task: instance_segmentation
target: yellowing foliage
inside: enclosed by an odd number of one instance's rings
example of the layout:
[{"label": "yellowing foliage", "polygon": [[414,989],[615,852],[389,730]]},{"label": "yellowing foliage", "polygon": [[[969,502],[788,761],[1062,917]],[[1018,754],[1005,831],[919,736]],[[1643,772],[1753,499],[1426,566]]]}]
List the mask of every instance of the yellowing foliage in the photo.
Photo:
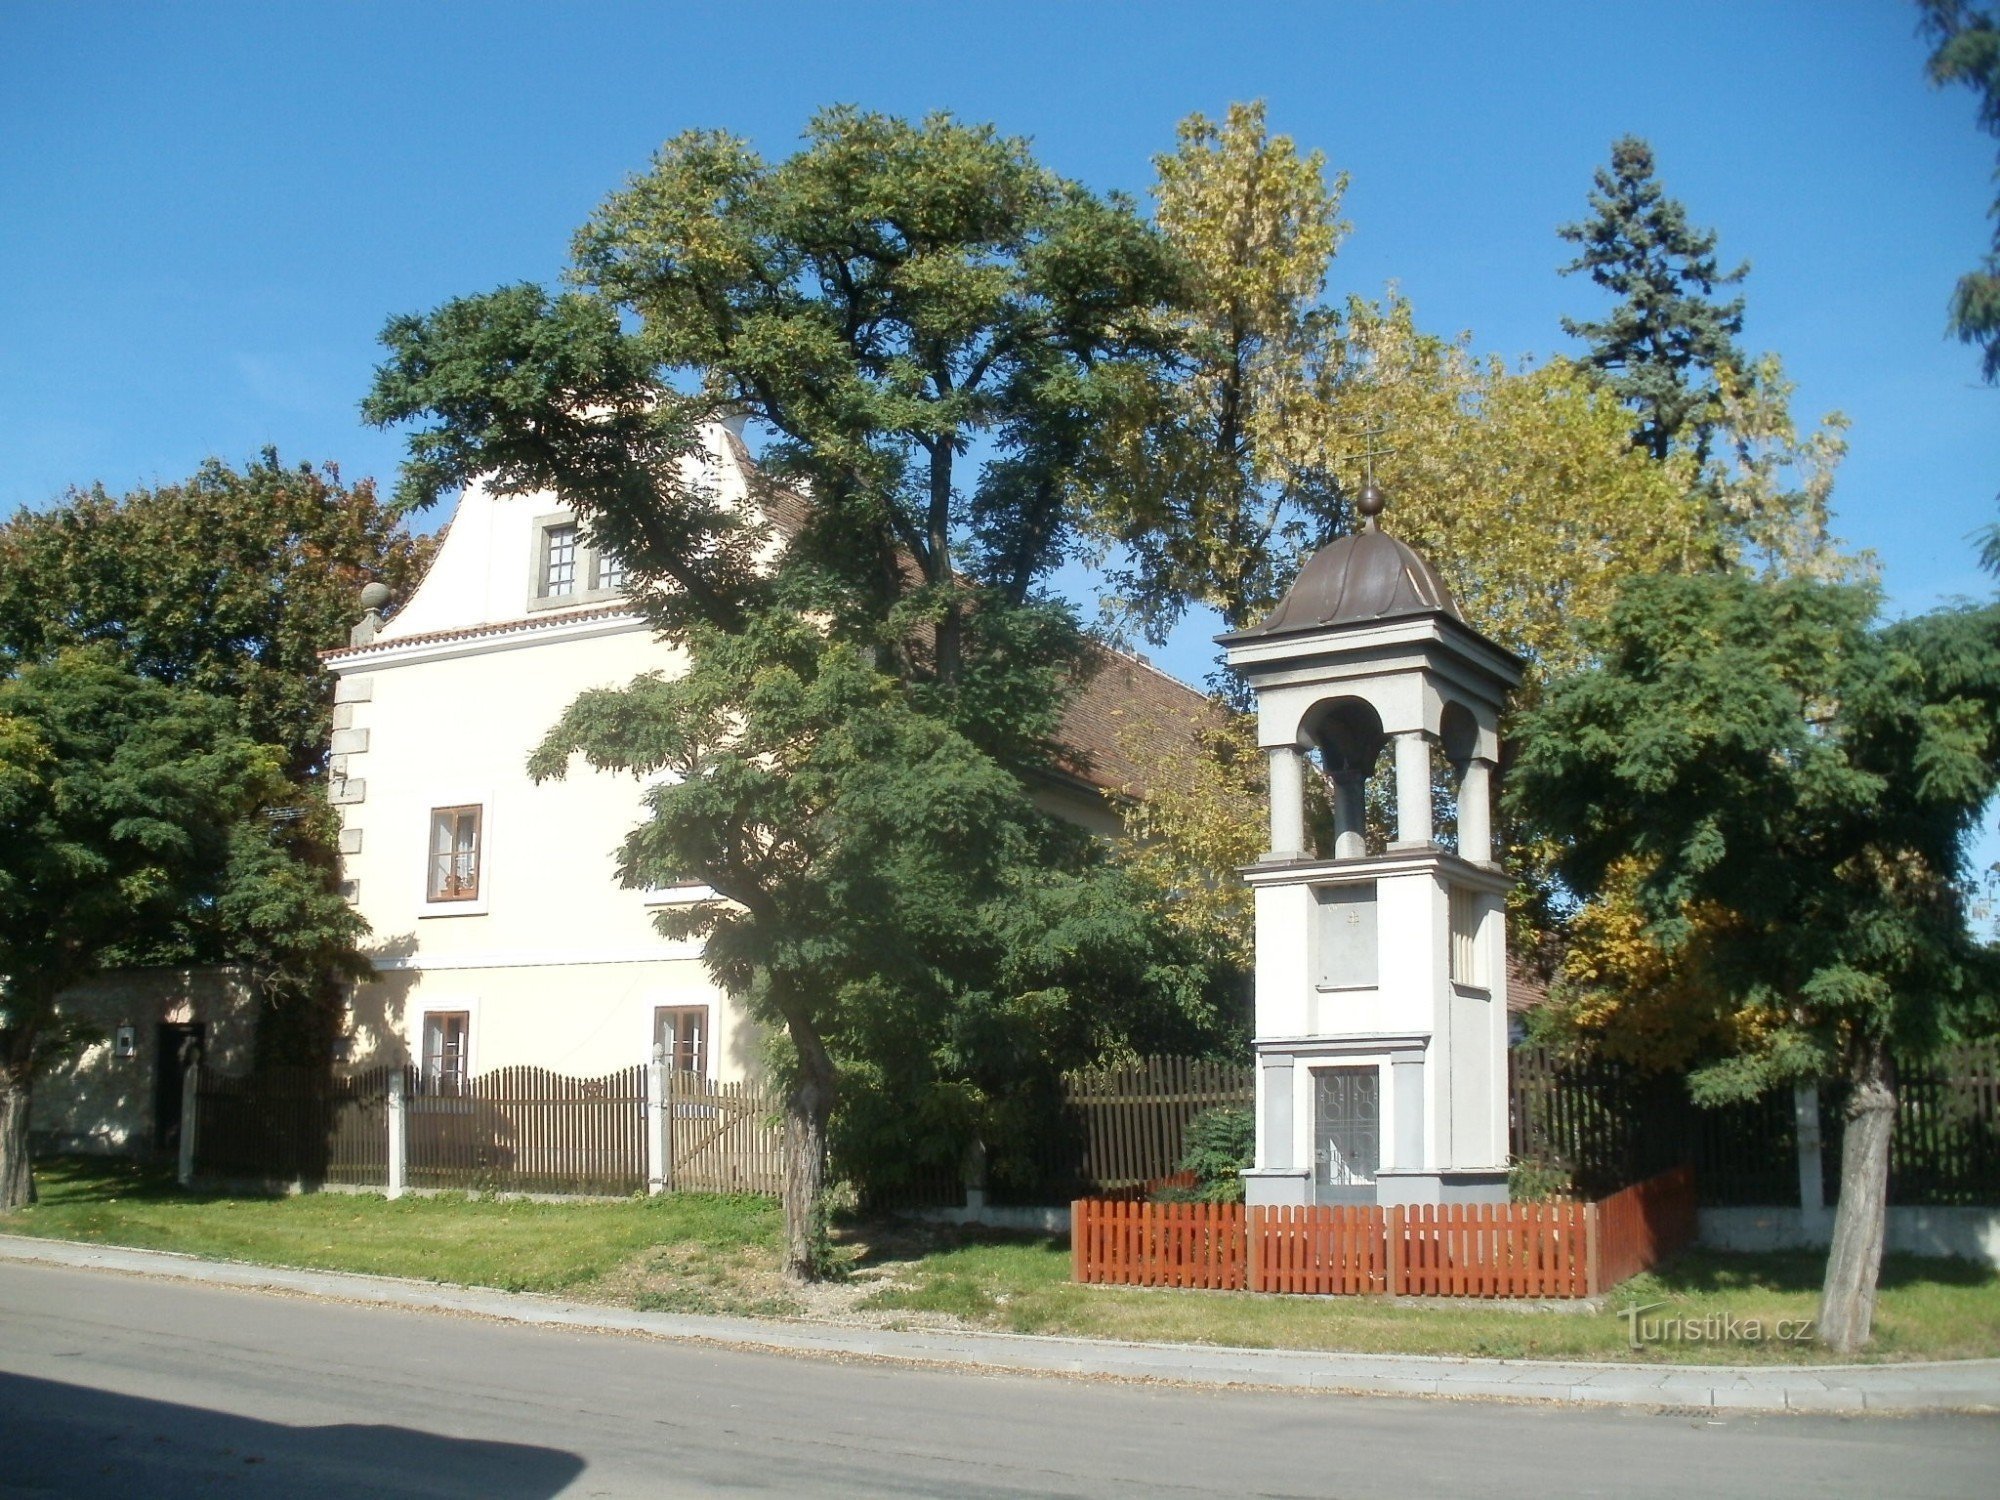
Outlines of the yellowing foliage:
[{"label": "yellowing foliage", "polygon": [[1636,862],[1624,861],[1614,869],[1604,888],[1583,905],[1566,927],[1567,944],[1553,991],[1552,1020],[1563,1029],[1589,1035],[1606,1055],[1660,1068],[1683,1068],[1703,1054],[1745,1050],[1774,1022],[1768,1011],[1731,1009],[1706,974],[1709,944],[1726,932],[1732,916],[1714,907],[1692,912],[1694,935],[1683,949],[1670,956],[1652,937],[1636,896],[1642,873]]},{"label": "yellowing foliage", "polygon": [[1125,863],[1157,893],[1159,907],[1173,924],[1194,934],[1230,960],[1247,968],[1252,958],[1252,910],[1250,892],[1235,871],[1260,856],[1265,845],[1266,789],[1263,756],[1255,744],[1254,723],[1248,716],[1219,711],[1211,718],[1168,734],[1152,725],[1134,727],[1123,736],[1123,748],[1142,769],[1148,790],[1127,819]]}]

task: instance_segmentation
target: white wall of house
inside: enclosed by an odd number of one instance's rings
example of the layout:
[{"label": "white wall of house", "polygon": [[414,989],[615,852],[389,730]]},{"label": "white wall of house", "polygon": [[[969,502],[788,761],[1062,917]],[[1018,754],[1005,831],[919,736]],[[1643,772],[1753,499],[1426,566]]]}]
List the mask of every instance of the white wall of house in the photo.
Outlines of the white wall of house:
[{"label": "white wall of house", "polygon": [[206,1062],[228,1073],[248,1073],[253,1061],[258,1009],[256,998],[243,972],[227,966],[115,970],[95,976],[58,997],[59,1016],[95,1034],[80,1051],[56,1061],[34,1087],[29,1128],[39,1150],[141,1155],[173,1144],[156,1138],[164,1087],[166,1112],[177,1121],[183,1061],[175,1047],[178,1033],[199,1032]]},{"label": "white wall of house", "polygon": [[[587,555],[577,555],[572,589],[556,598],[545,591],[546,529],[568,518],[557,495],[499,496],[477,483],[465,491],[424,581],[367,643],[327,654],[336,682],[332,797],[343,813],[342,854],[350,898],[369,923],[375,978],[355,989],[343,1058],[349,1069],[423,1059],[426,1015],[464,1017],[465,1059],[474,1073],[524,1064],[587,1077],[646,1060],[662,1008],[707,1006],[706,1075],[727,1082],[757,1073],[764,1043],[758,1028],[708,980],[697,943],[667,942],[652,922],[661,907],[706,893],[623,890],[615,873],[618,844],[643,817],[639,782],[573,764],[566,779],[535,786],[526,774],[527,757],[581,691],[623,685],[642,672],[683,670],[681,654],[656,639]],[[1140,663],[1110,657],[1088,718],[1097,727],[1076,742],[1099,759],[1113,751],[1106,728],[1141,713],[1167,733],[1186,732],[1204,706],[1200,695]],[[433,816],[439,808],[479,809],[477,895],[432,900]],[[1082,774],[1053,777],[1035,794],[1043,808],[1107,836],[1121,824],[1098,785],[1121,785],[1113,767],[1094,781]],[[684,472],[727,504],[751,504],[751,477],[742,448],[717,427]]]},{"label": "white wall of house", "polygon": [[[464,1013],[473,1072],[526,1064],[586,1077],[646,1060],[659,1007],[709,1006],[707,1075],[729,1081],[756,1071],[759,1034],[707,977],[697,944],[666,941],[651,920],[659,907],[700,893],[624,890],[615,875],[617,845],[643,817],[640,782],[573,764],[566,779],[535,785],[525,770],[528,755],[582,690],[622,685],[644,671],[678,672],[683,660],[637,617],[581,574],[572,598],[536,599],[543,527],[565,509],[553,494],[499,497],[475,485],[462,498],[428,576],[370,644],[329,655],[337,679],[333,795],[343,814],[342,855],[349,896],[372,929],[367,945],[377,975],[353,996],[344,1061],[350,1069],[422,1058],[425,1014]],[[431,900],[433,811],[443,807],[479,808],[476,897]],[[710,459],[716,483],[741,494],[743,480],[718,432]]]}]

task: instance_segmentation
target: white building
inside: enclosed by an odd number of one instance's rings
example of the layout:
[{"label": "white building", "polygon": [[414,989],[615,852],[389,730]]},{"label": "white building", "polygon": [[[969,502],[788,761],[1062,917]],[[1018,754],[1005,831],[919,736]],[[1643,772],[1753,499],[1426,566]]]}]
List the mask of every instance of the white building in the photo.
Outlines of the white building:
[{"label": "white building", "polygon": [[[1364,529],[1316,552],[1279,606],[1259,626],[1222,637],[1229,662],[1256,692],[1259,742],[1270,760],[1271,850],[1246,872],[1256,903],[1257,1156],[1245,1184],[1250,1204],[1504,1202],[1507,1194],[1508,977],[1504,903],[1509,882],[1493,858],[1489,786],[1506,692],[1520,681],[1520,660],[1467,625],[1444,583],[1424,559],[1376,526],[1382,498],[1372,487],[1361,496]],[[1393,825],[1369,835],[1367,782],[1392,744]],[[1331,848],[1312,847],[1305,798],[1309,767],[1325,778],[1332,800]],[[1455,850],[1439,842],[1432,809],[1440,792],[1455,801]],[[1434,779],[1433,750],[1441,750],[1445,777]]]},{"label": "white building", "polygon": [[[651,922],[660,907],[707,898],[707,889],[622,890],[613,873],[616,846],[642,816],[640,782],[575,767],[566,779],[535,786],[525,772],[529,753],[583,689],[622,685],[643,671],[676,671],[678,659],[623,598],[617,562],[582,546],[575,517],[554,494],[503,497],[474,485],[463,494],[429,572],[412,597],[363,643],[326,654],[337,681],[332,770],[348,893],[373,930],[367,946],[376,972],[352,997],[345,1061],[350,1068],[418,1059],[432,1075],[464,1075],[522,1063],[586,1078],[637,1063],[664,1041],[676,1063],[721,1082],[757,1071],[762,1039],[731,998],[714,987],[696,943],[668,943]],[[1134,721],[1182,735],[1203,711],[1203,696],[1136,659],[1111,653],[1070,710],[1064,735],[1073,757],[1040,791],[1045,806],[1103,832],[1118,827],[1113,796],[1138,776],[1119,739]],[[709,429],[701,475],[727,503],[751,505],[754,470],[739,438],[719,427]]]}]

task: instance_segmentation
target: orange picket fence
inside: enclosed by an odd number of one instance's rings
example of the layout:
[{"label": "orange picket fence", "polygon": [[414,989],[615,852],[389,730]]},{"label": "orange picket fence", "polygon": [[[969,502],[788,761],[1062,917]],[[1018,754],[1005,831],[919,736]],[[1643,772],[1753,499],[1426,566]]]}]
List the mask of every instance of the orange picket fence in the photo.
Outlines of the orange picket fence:
[{"label": "orange picket fence", "polygon": [[1111,1199],[1079,1200],[1072,1204],[1072,1246],[1076,1280],[1127,1285],[1239,1290],[1245,1287],[1246,1245],[1243,1204],[1147,1203]]},{"label": "orange picket fence", "polygon": [[1695,1237],[1693,1173],[1683,1166],[1592,1204],[1550,1202],[1471,1205],[1260,1207],[1086,1199],[1072,1203],[1073,1279],[1086,1283],[1310,1294],[1384,1294],[1490,1298],[1576,1298],[1595,1295],[1681,1249]]},{"label": "orange picket fence", "polygon": [[1404,1295],[1498,1298],[1574,1298],[1593,1294],[1589,1271],[1594,1205],[1558,1202],[1426,1205],[1391,1210],[1390,1242],[1400,1249],[1395,1290]]},{"label": "orange picket fence", "polygon": [[1590,1206],[1596,1217],[1595,1266],[1601,1286],[1608,1288],[1644,1270],[1692,1242],[1697,1229],[1697,1197],[1692,1167],[1684,1166],[1632,1185]]}]

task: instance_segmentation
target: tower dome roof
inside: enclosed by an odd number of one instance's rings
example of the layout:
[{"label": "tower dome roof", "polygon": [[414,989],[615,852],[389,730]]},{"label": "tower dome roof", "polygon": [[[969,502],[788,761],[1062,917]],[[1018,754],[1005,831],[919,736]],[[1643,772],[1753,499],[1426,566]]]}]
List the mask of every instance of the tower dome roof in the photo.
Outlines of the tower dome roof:
[{"label": "tower dome roof", "polygon": [[1327,544],[1309,558],[1289,591],[1267,618],[1244,634],[1272,634],[1430,613],[1441,613],[1464,624],[1464,616],[1437,570],[1410,547],[1379,529],[1374,518],[1382,507],[1381,496],[1370,487],[1360,508],[1366,519],[1361,530]]}]

